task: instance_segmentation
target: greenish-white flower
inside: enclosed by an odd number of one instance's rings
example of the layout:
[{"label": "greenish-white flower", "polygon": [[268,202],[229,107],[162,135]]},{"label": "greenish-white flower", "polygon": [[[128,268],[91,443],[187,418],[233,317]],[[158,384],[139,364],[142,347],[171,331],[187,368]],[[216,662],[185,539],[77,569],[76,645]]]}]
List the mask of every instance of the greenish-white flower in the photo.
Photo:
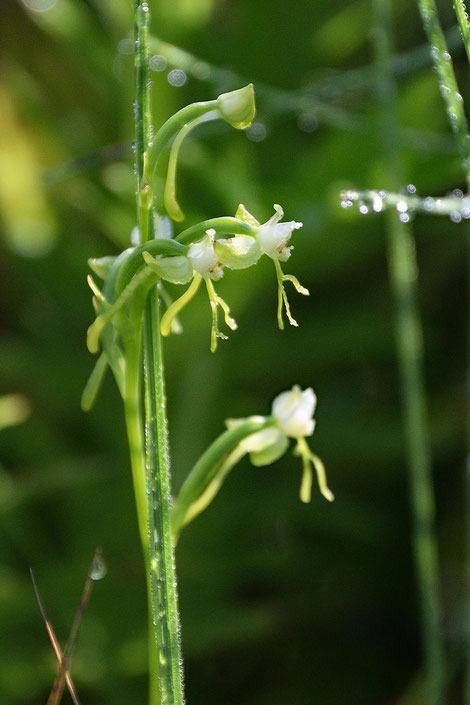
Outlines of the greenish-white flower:
[{"label": "greenish-white flower", "polygon": [[315,427],[315,420],[312,418],[315,411],[317,400],[312,388],[308,388],[302,391],[300,387],[296,385],[291,389],[280,394],[274,399],[272,406],[272,414],[276,420],[279,427],[287,436],[292,438],[307,437],[312,435]]},{"label": "greenish-white flower", "polygon": [[274,204],[275,214],[265,223],[259,227],[256,237],[263,253],[276,260],[285,261],[290,257],[292,247],[289,244],[293,231],[301,228],[303,223],[295,221],[280,223],[285,213],[279,204]]},{"label": "greenish-white flower", "polygon": [[280,222],[284,214],[282,207],[278,204],[274,204],[275,213],[267,222],[262,225],[247,210],[244,205],[240,203],[235,216],[258,230],[255,235],[261,251],[272,259],[274,263],[278,285],[278,324],[281,330],[284,326],[283,321],[283,309],[286,313],[290,324],[297,327],[297,323],[291,314],[290,307],[284,287],[284,282],[289,281],[293,284],[297,292],[303,295],[309,295],[309,290],[302,286],[295,276],[288,274],[284,274],[281,268],[280,261],[286,261],[290,256],[292,248],[289,244],[293,231],[302,227],[302,222],[292,221],[284,223]]},{"label": "greenish-white flower", "polygon": [[[322,494],[327,500],[332,501],[334,497],[327,484],[325,468],[320,458],[310,450],[306,438],[313,434],[315,427],[314,415],[317,400],[312,388],[302,389],[296,384],[292,389],[281,393],[274,400],[272,404],[272,417],[253,416],[249,419],[273,423],[267,427],[247,436],[238,444],[241,451],[248,454],[253,465],[258,466],[269,465],[282,456],[288,448],[290,437],[296,440],[294,454],[301,457],[303,470],[300,491],[300,497],[303,502],[310,502],[313,475],[312,466],[315,470],[320,490]],[[228,419],[226,423],[229,429],[237,427],[248,419]]]},{"label": "greenish-white flower", "polygon": [[223,276],[223,269],[221,264],[214,249],[214,239],[215,231],[209,228],[206,232],[205,237],[190,246],[187,255],[195,271],[202,275],[204,278],[208,278],[216,280]]}]

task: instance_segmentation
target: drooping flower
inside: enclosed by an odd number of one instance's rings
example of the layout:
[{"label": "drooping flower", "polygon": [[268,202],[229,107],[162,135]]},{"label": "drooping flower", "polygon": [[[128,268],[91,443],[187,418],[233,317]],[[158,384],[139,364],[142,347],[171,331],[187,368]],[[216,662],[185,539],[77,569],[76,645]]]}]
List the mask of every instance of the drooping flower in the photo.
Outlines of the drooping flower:
[{"label": "drooping flower", "polygon": [[222,308],[226,325],[232,330],[237,330],[237,324],[235,320],[230,314],[230,309],[228,305],[216,292],[212,280],[219,280],[223,275],[223,266],[214,250],[215,230],[208,229],[203,239],[190,245],[187,256],[193,270],[193,281],[187,290],[181,297],[171,304],[162,317],[160,327],[163,336],[169,335],[173,320],[187,303],[194,297],[203,279],[205,283],[211,308],[212,316],[211,341],[211,351],[215,353],[218,339],[227,339],[226,335],[218,329],[218,306]]},{"label": "drooping flower", "polygon": [[278,204],[274,204],[275,213],[267,222],[260,226],[256,236],[262,251],[274,260],[286,261],[290,256],[292,247],[289,244],[293,231],[301,228],[303,224],[295,221],[285,222],[280,222],[284,215],[282,207]]},{"label": "drooping flower", "polygon": [[[315,469],[320,492],[329,501],[333,501],[334,495],[328,487],[324,465],[320,458],[312,452],[305,439],[313,434],[316,422],[313,416],[316,406],[316,396],[312,388],[302,389],[296,384],[292,389],[281,393],[272,402],[272,417],[249,417],[260,422],[271,419],[273,424],[244,438],[239,444],[240,448],[248,454],[253,465],[258,466],[264,466],[272,463],[283,455],[288,447],[290,437],[296,440],[294,454],[301,457],[303,470],[300,491],[300,499],[304,502],[310,502],[313,476],[312,465]],[[248,419],[227,419],[226,424],[229,429],[235,428]]]},{"label": "drooping flower", "polygon": [[290,307],[284,287],[284,281],[291,281],[298,293],[309,296],[309,291],[301,285],[295,276],[283,273],[280,263],[285,261],[290,257],[293,246],[289,244],[293,231],[302,227],[302,223],[296,221],[280,222],[285,213],[279,204],[274,204],[275,214],[265,223],[261,225],[246,209],[244,205],[240,204],[236,214],[237,218],[258,228],[255,236],[261,251],[273,260],[275,267],[278,286],[278,325],[281,330],[284,326],[282,313],[284,308],[290,324],[297,327],[297,323],[291,314]]},{"label": "drooping flower", "polygon": [[215,232],[213,229],[209,229],[201,240],[192,244],[189,248],[187,256],[191,262],[193,269],[204,277],[216,280],[223,276],[223,269],[221,264],[218,259],[214,249],[214,240]]}]

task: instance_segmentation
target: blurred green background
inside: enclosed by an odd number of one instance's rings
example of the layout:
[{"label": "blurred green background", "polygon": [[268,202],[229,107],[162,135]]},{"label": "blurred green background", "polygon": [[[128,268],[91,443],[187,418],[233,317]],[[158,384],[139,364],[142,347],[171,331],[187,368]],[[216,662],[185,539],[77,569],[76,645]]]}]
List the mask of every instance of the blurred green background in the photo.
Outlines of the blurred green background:
[{"label": "blurred green background", "polygon": [[[274,396],[294,383],[313,387],[318,395],[317,426],[311,447],[324,459],[336,500],[331,506],[315,491],[310,506],[299,503],[300,463],[289,454],[272,467],[256,469],[244,462],[232,473],[213,505],[183,533],[177,552],[188,704],[355,705],[422,702],[414,686],[421,670],[419,623],[410,541],[410,524],[394,337],[393,308],[388,286],[383,217],[341,210],[338,195],[342,187],[380,188],[384,181],[371,42],[373,16],[369,0],[288,3],[280,0],[152,0],[152,72],[155,125],[185,105],[254,81],[258,102],[257,122],[246,135],[219,124],[203,127],[183,147],[179,174],[179,197],[188,222],[233,212],[240,201],[263,222],[271,215],[273,202],[283,204],[287,218],[304,222],[287,268],[312,292],[310,298],[289,294],[300,329],[277,330],[275,274],[271,262],[262,260],[256,269],[227,273],[217,288],[231,306],[240,328],[212,355],[209,350],[210,316],[208,302],[202,292],[181,317],[185,331],[165,341],[168,401],[175,489],[209,442],[222,431],[224,418],[268,412]],[[95,545],[103,546],[108,576],[95,586],[74,659],[73,675],[83,704],[146,703],[146,598],[121,403],[110,376],[92,413],[81,413],[79,397],[94,362],[85,347],[85,333],[93,315],[86,279],[88,257],[115,253],[127,246],[134,223],[132,6],[130,0],[2,0],[0,8],[0,394],[16,394],[13,412],[27,420],[0,431],[0,704],[27,705],[46,702],[56,666],[27,572],[34,567],[44,603],[61,642],[65,643]],[[462,504],[465,457],[465,369],[467,317],[466,226],[435,217],[415,219],[436,488],[445,634],[452,669],[454,702],[458,701],[463,626]],[[414,2],[395,0],[400,144],[406,178],[423,195],[438,195],[464,185],[462,169],[448,127]],[[452,26],[450,3],[441,3],[443,24],[450,31],[462,93],[470,99],[468,67]]]}]

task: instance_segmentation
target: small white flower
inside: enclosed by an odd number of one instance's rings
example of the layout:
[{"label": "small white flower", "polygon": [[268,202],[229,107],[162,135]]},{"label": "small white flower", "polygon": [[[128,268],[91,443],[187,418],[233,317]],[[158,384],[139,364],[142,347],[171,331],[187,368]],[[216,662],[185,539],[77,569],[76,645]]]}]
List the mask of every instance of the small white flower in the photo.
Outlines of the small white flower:
[{"label": "small white flower", "polygon": [[292,246],[288,246],[291,238],[292,232],[302,227],[303,223],[294,221],[283,223],[279,222],[285,214],[282,208],[279,204],[274,204],[275,213],[267,222],[260,226],[256,236],[262,251],[271,258],[277,260],[285,261],[290,257]]},{"label": "small white flower", "polygon": [[[264,466],[272,463],[283,455],[289,446],[289,438],[293,438],[297,441],[293,453],[302,459],[302,478],[300,490],[300,500],[306,503],[310,502],[314,469],[321,494],[329,501],[333,501],[334,496],[328,486],[324,464],[318,456],[312,452],[305,438],[312,435],[315,427],[314,415],[317,400],[312,388],[308,388],[302,391],[296,384],[292,389],[279,394],[272,403],[272,417],[254,416],[249,418],[254,421],[267,421],[270,425],[261,430],[248,435],[239,442],[239,447],[243,453],[249,453],[251,463],[256,466]],[[226,424],[229,429],[236,428],[249,419],[227,419]]]},{"label": "small white flower", "polygon": [[274,263],[278,285],[278,327],[283,330],[283,309],[285,309],[290,324],[297,327],[297,323],[291,314],[290,307],[284,287],[284,281],[290,281],[298,293],[309,296],[309,290],[302,286],[295,276],[283,272],[279,261],[286,261],[290,256],[292,248],[289,244],[293,231],[303,227],[301,222],[292,221],[284,223],[279,222],[284,214],[282,207],[278,204],[274,204],[275,213],[267,222],[262,225],[240,203],[235,216],[257,229],[256,236],[261,252],[269,256]]},{"label": "small white flower", "polygon": [[317,400],[312,388],[302,391],[300,387],[296,385],[289,391],[283,392],[274,399],[272,406],[272,414],[276,420],[281,430],[288,436],[294,438],[300,438],[312,435],[315,427],[315,421],[313,418]]},{"label": "small white flower", "polygon": [[194,269],[204,277],[214,279],[220,279],[223,275],[223,269],[214,250],[214,239],[215,231],[210,228],[203,239],[191,245],[188,251],[187,257],[189,258]]}]

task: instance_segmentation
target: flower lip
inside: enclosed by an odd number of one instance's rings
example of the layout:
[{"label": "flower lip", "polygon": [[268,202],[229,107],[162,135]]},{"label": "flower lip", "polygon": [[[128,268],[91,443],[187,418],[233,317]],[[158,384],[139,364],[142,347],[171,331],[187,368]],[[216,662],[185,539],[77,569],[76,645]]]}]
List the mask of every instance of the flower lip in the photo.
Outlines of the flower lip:
[{"label": "flower lip", "polygon": [[308,388],[302,391],[300,387],[296,385],[289,391],[283,392],[274,399],[272,406],[272,413],[281,430],[288,436],[294,438],[306,437],[312,435],[315,427],[315,420],[312,418],[316,407],[316,397],[312,388]]}]

